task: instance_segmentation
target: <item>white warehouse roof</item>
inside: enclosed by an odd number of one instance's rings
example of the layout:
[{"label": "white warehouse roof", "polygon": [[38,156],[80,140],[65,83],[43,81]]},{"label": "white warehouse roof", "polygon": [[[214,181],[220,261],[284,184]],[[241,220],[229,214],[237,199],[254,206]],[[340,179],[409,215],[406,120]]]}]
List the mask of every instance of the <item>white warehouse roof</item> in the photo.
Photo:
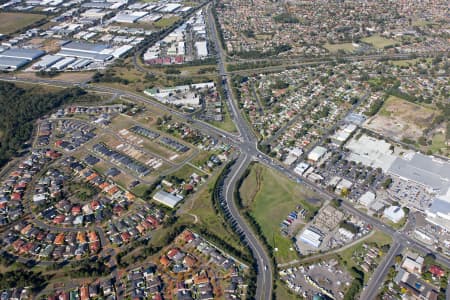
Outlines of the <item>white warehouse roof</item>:
[{"label": "white warehouse roof", "polygon": [[321,146],[316,146],[308,155],[308,160],[314,161],[315,162],[319,160],[327,151],[327,149]]},{"label": "white warehouse roof", "polygon": [[370,207],[370,206],[375,200],[376,196],[373,192],[369,191],[368,191],[362,195],[359,199],[360,204],[364,205],[366,207]]},{"label": "white warehouse roof", "polygon": [[71,41],[61,47],[61,50],[73,51],[77,51],[98,54],[109,47],[105,44],[89,43],[77,42]]},{"label": "white warehouse roof", "polygon": [[198,57],[206,57],[208,55],[207,42],[205,41],[197,41],[199,42],[195,42],[195,45],[197,52]]},{"label": "white warehouse roof", "polygon": [[173,208],[183,199],[181,198],[176,196],[161,190],[160,189],[153,197],[153,199],[158,202],[171,208]]},{"label": "white warehouse roof", "polygon": [[0,52],[0,57],[15,58],[26,59],[30,61],[35,59],[45,54],[45,51],[35,49],[15,48],[11,48],[7,50],[1,53]]},{"label": "white warehouse roof", "polygon": [[395,223],[398,223],[405,215],[405,213],[401,207],[395,206],[391,206],[387,208],[386,208],[384,212],[384,217],[385,217]]},{"label": "white warehouse roof", "polygon": [[0,55],[0,70],[15,70],[25,65],[29,62],[27,59],[20,58],[2,57]]},{"label": "white warehouse roof", "polygon": [[317,248],[319,247],[322,241],[323,235],[313,228],[306,228],[300,236],[300,240],[305,243],[314,247]]},{"label": "white warehouse roof", "polygon": [[133,48],[132,46],[128,45],[124,45],[114,50],[111,55],[115,57],[116,58],[118,58],[125,54]]},{"label": "white warehouse roof", "polygon": [[63,57],[55,55],[47,55],[43,57],[39,62],[35,63],[33,67],[37,69],[46,68],[47,68],[51,66],[57,62],[63,59]]}]

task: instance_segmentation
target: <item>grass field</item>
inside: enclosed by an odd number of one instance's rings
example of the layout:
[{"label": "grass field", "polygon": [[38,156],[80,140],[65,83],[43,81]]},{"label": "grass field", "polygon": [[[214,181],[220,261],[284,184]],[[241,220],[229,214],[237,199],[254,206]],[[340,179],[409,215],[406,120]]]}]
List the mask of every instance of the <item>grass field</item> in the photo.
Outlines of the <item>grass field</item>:
[{"label": "grass field", "polygon": [[[88,72],[66,72],[59,74],[51,79],[55,80],[68,81],[76,83],[79,83],[87,81],[91,79],[94,73],[90,71],[86,71]],[[35,79],[39,79],[41,78],[34,73],[26,72],[28,73],[21,73],[16,76],[19,78]]]},{"label": "grass field", "polygon": [[207,162],[211,155],[211,153],[206,151],[201,151],[191,162],[193,165],[198,166],[198,167],[203,165]]},{"label": "grass field", "polygon": [[33,24],[40,20],[45,19],[45,15],[26,13],[20,13],[0,12],[0,34],[10,34],[20,30],[25,27]]},{"label": "grass field", "polygon": [[297,253],[293,248],[293,244],[291,240],[281,234],[279,225],[287,215],[299,205],[308,209],[311,213],[317,211],[319,207],[313,206],[306,200],[310,198],[318,199],[317,195],[299,185],[277,172],[257,164],[252,166],[250,173],[243,183],[240,189],[241,197],[244,205],[249,209],[250,213],[258,223],[269,244],[274,248],[279,248],[274,253],[278,263],[285,263],[297,258]]},{"label": "grass field", "polygon": [[[392,64],[400,67],[407,66],[413,66],[422,61],[424,59],[422,58],[415,58],[417,59],[400,60],[396,60],[392,61]],[[424,60],[428,63],[432,61],[431,57]]]},{"label": "grass field", "polygon": [[363,42],[373,45],[375,48],[379,49],[383,49],[384,47],[393,45],[397,43],[395,40],[382,37],[378,35],[373,35],[373,36],[362,39]]},{"label": "grass field", "polygon": [[[172,86],[189,83],[199,83],[213,80],[217,80],[217,72],[210,69],[214,65],[188,66],[177,66],[177,69],[181,71],[181,74],[171,75],[164,73],[168,68],[145,65],[139,58],[137,63],[143,68],[147,69],[154,76],[147,76],[142,72],[140,72],[135,69],[131,58],[125,58],[122,63],[118,63],[108,69],[115,76],[128,80],[127,84],[115,82],[100,82],[95,84],[106,86],[119,89],[137,93],[142,93],[145,89],[153,87],[163,87]],[[204,73],[200,74],[203,68]]]},{"label": "grass field", "polygon": [[198,225],[203,226],[209,231],[222,239],[235,248],[240,250],[244,250],[243,246],[236,234],[225,224],[223,218],[217,215],[212,204],[212,192],[214,184],[218,177],[218,172],[211,179],[208,184],[203,186],[192,198],[186,201],[184,209],[186,213],[194,215],[198,218]]},{"label": "grass field", "polygon": [[445,156],[450,156],[450,147],[445,144],[450,141],[447,141],[444,134],[443,133],[439,133],[435,135],[434,135],[431,141],[432,141],[431,145],[430,145],[424,149],[426,150],[424,151],[429,150],[433,153],[437,153],[441,154]]},{"label": "grass field", "polygon": [[339,52],[337,51],[342,50],[346,52],[352,52],[355,48],[352,43],[331,44],[328,43],[327,42],[324,46],[329,52],[334,53]]},{"label": "grass field", "polygon": [[171,175],[172,175],[185,180],[188,180],[191,174],[194,173],[195,173],[201,176],[205,175],[205,173],[189,165],[185,164],[178,170],[170,174]]},{"label": "grass field", "polygon": [[181,18],[177,16],[171,16],[173,17],[163,18],[153,23],[154,26],[158,28],[166,28],[170,26],[176,22]]},{"label": "grass field", "polygon": [[236,127],[230,115],[226,104],[224,103],[223,102],[224,112],[224,117],[222,122],[214,121],[210,121],[209,123],[214,126],[221,129],[232,133],[237,131]]},{"label": "grass field", "polygon": [[138,185],[130,190],[131,192],[137,196],[142,198],[149,187],[149,185],[143,184],[142,183]]}]

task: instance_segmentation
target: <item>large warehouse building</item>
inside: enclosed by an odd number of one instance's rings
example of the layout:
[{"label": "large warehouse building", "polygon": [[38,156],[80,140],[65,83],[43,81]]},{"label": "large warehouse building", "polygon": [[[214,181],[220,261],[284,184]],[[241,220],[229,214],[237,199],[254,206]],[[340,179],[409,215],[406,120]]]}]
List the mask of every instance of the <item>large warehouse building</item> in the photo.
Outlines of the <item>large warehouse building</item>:
[{"label": "large warehouse building", "polygon": [[12,71],[16,70],[25,65],[29,62],[28,60],[19,58],[12,58],[0,57],[0,70],[7,71]]},{"label": "large warehouse building", "polygon": [[105,50],[109,47],[105,44],[93,44],[89,43],[75,42],[72,41],[62,45],[61,50],[58,54],[60,56],[64,56],[75,57],[79,58],[90,59],[94,61],[103,62],[113,59],[113,55],[109,54],[105,54]]},{"label": "large warehouse building", "polygon": [[4,51],[0,53],[0,70],[8,71],[12,71],[16,70],[34,60],[44,55],[45,53],[44,51],[35,49],[13,48]]},{"label": "large warehouse building", "polygon": [[319,248],[322,242],[324,236],[323,235],[319,230],[313,227],[310,227],[305,229],[301,235],[299,236],[299,240],[302,242],[315,248]]},{"label": "large warehouse building", "polygon": [[161,190],[157,192],[153,197],[154,200],[162,204],[171,208],[174,208],[183,198],[173,195],[164,191]]}]

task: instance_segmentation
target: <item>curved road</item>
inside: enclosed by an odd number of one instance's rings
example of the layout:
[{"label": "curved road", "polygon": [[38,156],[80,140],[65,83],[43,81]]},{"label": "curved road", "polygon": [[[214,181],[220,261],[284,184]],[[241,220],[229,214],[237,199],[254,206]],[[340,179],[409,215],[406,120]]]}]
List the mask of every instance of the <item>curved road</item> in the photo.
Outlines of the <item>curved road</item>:
[{"label": "curved road", "polygon": [[241,143],[241,154],[235,163],[231,166],[228,174],[223,183],[224,200],[225,200],[230,214],[237,224],[236,226],[247,243],[257,264],[257,278],[255,299],[272,299],[273,283],[272,262],[265,249],[245,220],[241,215],[235,203],[234,194],[238,181],[245,171],[253,159],[251,156],[259,152],[257,148],[257,140],[244,117],[243,117],[233,96],[231,85],[225,67],[225,54],[218,37],[218,34],[210,3],[207,8],[207,17],[209,25],[209,33],[215,45],[216,50],[218,54],[218,68],[219,72],[222,77],[222,86],[224,90],[227,103],[230,109],[231,117],[239,132]]},{"label": "curved road", "polygon": [[238,180],[241,178],[252,160],[247,154],[241,154],[235,163],[230,167],[230,171],[223,183],[223,196],[228,208],[228,211],[233,219],[236,223],[235,230],[241,232],[241,235],[251,250],[253,256],[257,264],[257,278],[255,299],[272,299],[272,291],[273,277],[271,260],[261,242],[257,238],[245,220],[241,215],[234,200],[234,192],[236,188]]}]

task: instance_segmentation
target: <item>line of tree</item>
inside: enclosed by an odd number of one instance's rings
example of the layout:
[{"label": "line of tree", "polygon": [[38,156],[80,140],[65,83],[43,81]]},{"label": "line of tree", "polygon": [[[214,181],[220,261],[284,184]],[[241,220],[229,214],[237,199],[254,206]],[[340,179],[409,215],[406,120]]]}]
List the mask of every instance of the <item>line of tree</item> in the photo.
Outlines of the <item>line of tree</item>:
[{"label": "line of tree", "polygon": [[292,49],[292,45],[283,44],[281,45],[275,46],[273,49],[264,51],[254,50],[235,52],[231,53],[232,56],[237,56],[241,58],[248,59],[256,59],[267,58],[271,57],[276,56],[284,52],[286,52]]},{"label": "line of tree", "polygon": [[274,17],[273,16],[274,21],[280,23],[284,23],[295,24],[300,22],[300,20],[296,17],[288,13],[282,13],[278,15]]},{"label": "line of tree", "polygon": [[348,290],[344,297],[344,300],[351,300],[356,299],[358,294],[361,290],[364,284],[364,272],[359,269],[360,268],[352,267],[350,271],[350,272],[354,278],[351,285]]},{"label": "line of tree", "polygon": [[5,272],[0,273],[0,290],[5,289],[20,287],[30,287],[35,292],[42,290],[46,286],[48,281],[50,278],[49,276],[45,276],[40,273],[30,271],[23,269],[17,269],[17,270]]},{"label": "line of tree", "polygon": [[230,72],[249,69],[265,68],[267,67],[278,66],[282,65],[282,61],[265,60],[261,60],[263,61],[247,62],[241,62],[234,64],[228,64],[226,69]]},{"label": "line of tree", "polygon": [[78,268],[70,272],[70,277],[74,278],[97,277],[95,278],[102,277],[109,275],[111,272],[110,268],[105,264],[107,263],[105,259],[96,257],[85,261],[80,264]]},{"label": "line of tree", "polygon": [[126,85],[127,85],[131,82],[127,79],[123,78],[119,76],[116,76],[114,71],[110,69],[106,70],[108,71],[103,72],[99,72],[97,71],[93,76],[91,80],[92,82],[96,83],[101,82],[114,83],[118,83]]},{"label": "line of tree", "polygon": [[378,99],[373,102],[370,106],[369,109],[364,113],[368,116],[373,116],[377,114],[380,110],[385,102],[384,97],[379,99]]},{"label": "line of tree", "polygon": [[[238,179],[234,193],[234,198],[237,204],[241,211],[243,211],[243,215],[248,223],[252,228],[252,229],[256,234],[258,238],[266,249],[272,262],[272,265],[275,266],[277,265],[272,246],[270,245],[262,231],[261,226],[244,206],[242,200],[240,193],[240,188],[247,177],[249,176],[251,168],[254,164],[253,162],[245,171],[243,175]],[[276,280],[277,275],[276,271],[274,275],[273,281],[274,287]],[[254,264],[254,269],[257,270],[257,263]],[[253,293],[256,291],[256,285],[254,288],[255,290],[250,292]],[[275,287],[273,290],[273,297],[275,294]]]}]

